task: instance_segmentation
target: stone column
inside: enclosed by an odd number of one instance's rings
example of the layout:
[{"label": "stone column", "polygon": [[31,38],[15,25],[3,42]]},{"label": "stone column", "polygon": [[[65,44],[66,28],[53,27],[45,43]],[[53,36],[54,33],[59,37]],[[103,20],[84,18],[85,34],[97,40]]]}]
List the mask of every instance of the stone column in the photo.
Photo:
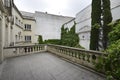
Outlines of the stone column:
[{"label": "stone column", "polygon": [[2,36],[2,19],[0,17],[0,64],[3,60],[3,44],[2,41],[3,43]]}]

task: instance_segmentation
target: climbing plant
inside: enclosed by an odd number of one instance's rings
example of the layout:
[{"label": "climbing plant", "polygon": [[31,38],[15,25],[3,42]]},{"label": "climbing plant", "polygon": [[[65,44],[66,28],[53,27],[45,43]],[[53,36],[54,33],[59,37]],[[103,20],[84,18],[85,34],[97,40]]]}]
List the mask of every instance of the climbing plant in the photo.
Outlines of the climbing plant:
[{"label": "climbing plant", "polygon": [[68,28],[64,28],[64,24],[61,28],[61,45],[69,46],[72,47],[76,47],[74,46],[79,47],[81,46],[78,46],[79,42],[79,39],[78,34],[75,33],[75,29],[76,23],[74,21],[74,25],[71,27],[70,31]]}]

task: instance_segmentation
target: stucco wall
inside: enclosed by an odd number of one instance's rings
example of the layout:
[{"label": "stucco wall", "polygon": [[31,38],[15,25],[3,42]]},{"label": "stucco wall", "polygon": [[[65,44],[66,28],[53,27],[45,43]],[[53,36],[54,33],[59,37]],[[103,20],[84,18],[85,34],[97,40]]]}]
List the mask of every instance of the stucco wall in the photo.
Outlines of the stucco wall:
[{"label": "stucco wall", "polygon": [[43,39],[43,40],[50,39],[60,39],[61,27],[64,23],[74,18],[70,17],[67,17],[56,15],[49,14],[41,12],[35,12],[36,24],[36,30],[35,30],[37,35],[42,35]]},{"label": "stucco wall", "polygon": [[25,42],[25,36],[29,36],[30,34],[32,43],[36,43],[37,41],[35,39],[35,34],[36,22],[34,20],[24,19],[23,22],[25,24],[30,24],[31,26],[31,30],[25,31],[25,28],[24,31],[24,38],[23,36]]},{"label": "stucco wall", "polygon": [[76,20],[75,20],[77,24],[76,25],[76,32],[79,36],[79,42],[81,46],[87,49],[89,49],[90,40],[90,36],[91,24],[90,26],[91,22],[91,17],[90,19],[91,15],[91,5],[88,5],[87,7],[78,13],[76,15]]},{"label": "stucco wall", "polygon": [[[23,39],[23,18],[16,9],[15,7],[12,7],[12,14],[14,19],[13,30],[13,43],[14,41],[15,45],[20,45],[16,43],[22,43]],[[16,16],[19,21],[20,19],[20,25],[17,21],[16,18]],[[19,33],[20,35],[20,40],[19,37]],[[16,36],[17,34],[17,38],[16,40]],[[22,24],[21,25],[21,23],[22,23]],[[17,26],[17,24],[18,24],[18,25]]]},{"label": "stucco wall", "polygon": [[113,21],[118,20],[116,19],[120,19],[120,3],[119,6],[112,9],[112,11]]}]

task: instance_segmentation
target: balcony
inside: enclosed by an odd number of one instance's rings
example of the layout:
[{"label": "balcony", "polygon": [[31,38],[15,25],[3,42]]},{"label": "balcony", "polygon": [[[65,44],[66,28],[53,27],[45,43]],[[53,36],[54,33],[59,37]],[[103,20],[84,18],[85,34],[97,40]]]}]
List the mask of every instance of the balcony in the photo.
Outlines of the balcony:
[{"label": "balcony", "polygon": [[94,63],[97,63],[98,59],[98,57],[102,56],[104,57],[107,55],[105,54],[100,52],[83,50],[81,49],[69,47],[57,45],[48,45],[42,44],[44,45],[40,45],[22,46],[8,47],[4,48],[4,57],[5,61],[0,65],[1,69],[1,75],[0,80],[105,80],[105,75],[102,74],[98,72],[96,72],[94,66],[95,66]]}]

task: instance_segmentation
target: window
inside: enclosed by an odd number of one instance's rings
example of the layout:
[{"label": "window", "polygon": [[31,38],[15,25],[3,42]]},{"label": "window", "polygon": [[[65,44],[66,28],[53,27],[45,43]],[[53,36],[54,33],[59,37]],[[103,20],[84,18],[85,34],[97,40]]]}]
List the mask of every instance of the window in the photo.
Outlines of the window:
[{"label": "window", "polygon": [[31,25],[29,24],[25,24],[25,30],[31,30]]},{"label": "window", "polygon": [[19,20],[18,24],[21,25],[21,21]]},{"label": "window", "polygon": [[25,36],[25,41],[27,42],[31,41],[31,36]]},{"label": "window", "polygon": [[5,0],[5,7],[10,7],[10,0]]},{"label": "window", "polygon": [[15,22],[18,26],[18,18],[16,16]]}]

